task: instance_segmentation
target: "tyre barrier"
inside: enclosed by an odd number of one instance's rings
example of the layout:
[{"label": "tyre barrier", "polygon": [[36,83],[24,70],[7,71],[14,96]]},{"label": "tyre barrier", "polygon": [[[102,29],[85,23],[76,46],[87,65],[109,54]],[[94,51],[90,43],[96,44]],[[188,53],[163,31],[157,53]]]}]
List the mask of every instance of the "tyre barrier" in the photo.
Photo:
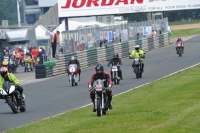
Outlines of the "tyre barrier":
[{"label": "tyre barrier", "polygon": [[42,64],[37,64],[35,67],[35,78],[37,79],[51,77],[53,76],[53,72],[52,67],[49,67]]},{"label": "tyre barrier", "polygon": [[42,78],[46,78],[46,70],[44,65],[42,64],[37,64],[35,67],[35,78],[38,79]]}]

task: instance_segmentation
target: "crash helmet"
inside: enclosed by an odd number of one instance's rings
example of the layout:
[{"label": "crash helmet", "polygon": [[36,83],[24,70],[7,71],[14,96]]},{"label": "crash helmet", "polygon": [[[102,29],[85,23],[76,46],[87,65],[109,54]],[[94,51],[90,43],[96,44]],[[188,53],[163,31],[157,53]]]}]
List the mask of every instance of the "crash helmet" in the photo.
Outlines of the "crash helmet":
[{"label": "crash helmet", "polygon": [[0,73],[3,78],[7,76],[8,75],[8,71],[7,67],[4,67],[0,68]]},{"label": "crash helmet", "polygon": [[103,65],[99,64],[97,64],[95,68],[96,73],[98,74],[102,74],[104,72],[104,68]]}]

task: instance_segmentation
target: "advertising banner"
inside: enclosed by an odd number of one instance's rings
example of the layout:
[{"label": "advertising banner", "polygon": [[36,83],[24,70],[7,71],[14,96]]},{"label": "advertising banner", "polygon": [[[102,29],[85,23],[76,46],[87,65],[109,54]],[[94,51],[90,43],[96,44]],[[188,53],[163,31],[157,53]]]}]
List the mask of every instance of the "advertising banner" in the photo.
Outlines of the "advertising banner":
[{"label": "advertising banner", "polygon": [[121,31],[121,41],[124,42],[128,41],[128,30],[126,29],[122,30]]},{"label": "advertising banner", "polygon": [[200,5],[199,0],[181,0],[181,2],[177,0],[58,0],[58,11],[59,17],[83,16],[99,15],[114,14],[129,13],[142,12],[163,11],[177,10],[194,9],[199,9]]}]

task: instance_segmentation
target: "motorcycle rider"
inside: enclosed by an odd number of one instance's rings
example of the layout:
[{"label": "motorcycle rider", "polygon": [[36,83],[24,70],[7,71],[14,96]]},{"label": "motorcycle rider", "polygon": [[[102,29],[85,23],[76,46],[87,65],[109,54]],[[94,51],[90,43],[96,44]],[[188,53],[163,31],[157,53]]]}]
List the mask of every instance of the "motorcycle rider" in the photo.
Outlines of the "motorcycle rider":
[{"label": "motorcycle rider", "polygon": [[9,63],[9,57],[8,52],[5,52],[5,54],[3,58],[2,65],[3,66],[8,67]]},{"label": "motorcycle rider", "polygon": [[[15,89],[18,90],[21,95],[23,100],[25,100],[25,96],[23,92],[23,88],[20,86],[20,82],[19,81],[14,74],[8,72],[8,69],[6,67],[2,67],[0,70],[1,77],[0,78],[0,92],[2,89],[2,85],[3,85],[5,81],[9,81],[15,85]],[[3,98],[1,95],[0,97]]]},{"label": "motorcycle rider", "polygon": [[71,56],[71,59],[68,63],[68,68],[70,64],[77,64],[78,68],[79,76],[79,82],[80,80],[81,69],[79,61],[73,56]]},{"label": "motorcycle rider", "polygon": [[176,40],[176,45],[175,49],[176,49],[178,55],[178,43],[179,45],[179,42],[182,47],[183,52],[184,54],[184,42],[183,41],[179,36],[177,42]]},{"label": "motorcycle rider", "polygon": [[[140,50],[139,45],[136,45],[135,48],[136,49],[132,51],[130,57],[135,58],[140,58],[140,62],[142,70],[143,73],[144,70],[144,65],[143,61],[145,57],[145,53],[141,48]],[[133,66],[133,70],[135,66],[133,65],[135,65],[133,61],[132,68]]]},{"label": "motorcycle rider", "polygon": [[[95,95],[93,88],[93,84],[95,80],[99,79],[103,79],[101,80],[105,79],[106,81],[104,83],[104,87],[106,88],[106,92],[108,96],[108,108],[111,109],[113,108],[111,103],[113,94],[112,93],[111,86],[112,88],[112,81],[110,77],[109,73],[104,71],[104,67],[100,64],[97,64],[95,68],[95,71],[97,71],[93,73],[88,83],[90,95],[91,100],[92,100],[94,106]],[[95,106],[94,108],[93,106],[93,112],[96,112]]]},{"label": "motorcycle rider", "polygon": [[[107,66],[110,66],[110,64],[115,65],[117,65],[119,63],[121,65],[123,65],[120,58],[119,57],[118,53],[115,53],[113,56],[113,57],[110,61]],[[121,80],[123,80],[122,73],[122,69],[121,71],[120,66],[118,66],[118,76],[119,76]],[[112,75],[112,71],[110,71],[111,76]]]}]

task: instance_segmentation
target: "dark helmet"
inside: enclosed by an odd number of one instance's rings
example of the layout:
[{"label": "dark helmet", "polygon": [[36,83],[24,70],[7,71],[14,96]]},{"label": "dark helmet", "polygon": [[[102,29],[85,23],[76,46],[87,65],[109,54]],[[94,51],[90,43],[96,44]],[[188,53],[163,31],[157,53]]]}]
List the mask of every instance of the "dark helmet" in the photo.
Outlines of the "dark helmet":
[{"label": "dark helmet", "polygon": [[139,51],[139,45],[136,45],[135,48],[136,51]]},{"label": "dark helmet", "polygon": [[118,59],[119,56],[118,53],[115,53],[113,56],[114,59]]},{"label": "dark helmet", "polygon": [[[103,73],[104,69],[104,68],[101,64],[97,64],[95,68],[96,72],[96,73],[100,74]],[[100,69],[100,73],[99,71]]]},{"label": "dark helmet", "polygon": [[178,37],[178,41],[181,41],[181,37]]}]

